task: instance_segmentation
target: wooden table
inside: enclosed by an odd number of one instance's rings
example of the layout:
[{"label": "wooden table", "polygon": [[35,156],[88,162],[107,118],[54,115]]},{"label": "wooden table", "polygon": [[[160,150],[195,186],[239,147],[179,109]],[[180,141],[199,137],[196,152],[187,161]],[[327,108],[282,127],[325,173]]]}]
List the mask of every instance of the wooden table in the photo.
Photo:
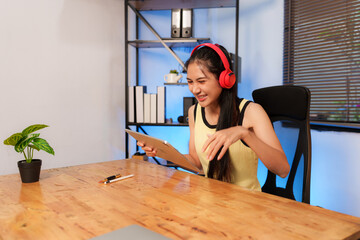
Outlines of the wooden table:
[{"label": "wooden table", "polygon": [[[356,239],[360,237],[360,218],[347,215],[263,193],[250,191],[234,185],[167,168],[139,160],[130,159],[46,170],[41,171],[41,182],[22,184],[18,174],[0,176],[0,239],[88,239],[133,224],[138,224],[173,239],[316,239]],[[135,174],[132,178],[105,185],[97,183],[100,179],[116,173]]]}]

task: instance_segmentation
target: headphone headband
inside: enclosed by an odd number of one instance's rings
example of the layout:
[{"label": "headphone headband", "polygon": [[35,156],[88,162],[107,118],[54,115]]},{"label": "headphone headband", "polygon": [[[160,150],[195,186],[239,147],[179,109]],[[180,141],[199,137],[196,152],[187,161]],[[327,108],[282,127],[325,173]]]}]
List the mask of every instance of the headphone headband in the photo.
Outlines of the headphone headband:
[{"label": "headphone headband", "polygon": [[192,50],[191,55],[197,50],[195,49],[201,48],[199,47],[206,46],[212,48],[213,50],[217,52],[217,53],[221,59],[223,63],[226,70],[230,70],[230,65],[227,58],[224,53],[218,46],[219,46],[218,44],[204,43],[197,46]]},{"label": "headphone headband", "polygon": [[222,86],[220,87],[226,88],[228,89],[232,87],[236,81],[236,79],[234,73],[231,71],[229,62],[223,51],[220,48],[218,44],[204,43],[197,46],[192,50],[191,55],[199,48],[203,46],[204,46],[208,47],[212,49],[217,53],[221,60],[223,64],[225,69],[220,75],[219,80],[219,84]]}]

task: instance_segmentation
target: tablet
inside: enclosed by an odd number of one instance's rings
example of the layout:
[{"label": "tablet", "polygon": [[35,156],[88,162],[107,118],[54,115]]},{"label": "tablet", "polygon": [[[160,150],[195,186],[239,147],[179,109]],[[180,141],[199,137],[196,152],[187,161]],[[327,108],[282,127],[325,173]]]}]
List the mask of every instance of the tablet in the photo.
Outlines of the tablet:
[{"label": "tablet", "polygon": [[115,240],[122,239],[141,240],[170,240],[170,238],[168,238],[158,233],[141,226],[137,225],[132,225],[125,227],[96,237],[89,239],[92,240]]},{"label": "tablet", "polygon": [[176,149],[169,143],[166,141],[143,134],[131,130],[125,129],[125,131],[138,141],[142,142],[147,146],[157,149],[157,156],[173,163],[187,170],[197,173],[201,172],[202,171],[198,168],[188,159]]}]

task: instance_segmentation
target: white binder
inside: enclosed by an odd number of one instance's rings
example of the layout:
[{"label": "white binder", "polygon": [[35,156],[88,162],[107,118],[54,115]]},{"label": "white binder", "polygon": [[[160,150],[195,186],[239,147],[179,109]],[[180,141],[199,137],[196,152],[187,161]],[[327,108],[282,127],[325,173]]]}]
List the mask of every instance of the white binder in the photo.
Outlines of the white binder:
[{"label": "white binder", "polygon": [[135,122],[135,87],[133,86],[129,86],[128,89],[128,122]]},{"label": "white binder", "polygon": [[150,102],[150,122],[153,123],[157,123],[157,94],[151,94],[150,99],[151,97]]},{"label": "white binder", "polygon": [[177,38],[181,37],[181,9],[172,9],[171,12],[171,37],[173,38]]},{"label": "white binder", "polygon": [[145,86],[137,86],[135,87],[136,93],[136,122],[139,123],[143,123],[144,121],[144,98]]},{"label": "white binder", "polygon": [[165,123],[165,87],[163,86],[158,86],[157,89],[157,123]]},{"label": "white binder", "polygon": [[150,123],[151,121],[151,94],[145,93],[144,94],[144,123]]},{"label": "white binder", "polygon": [[189,38],[192,37],[192,20],[193,10],[191,9],[182,9],[182,18],[181,33],[181,37],[185,38]]}]

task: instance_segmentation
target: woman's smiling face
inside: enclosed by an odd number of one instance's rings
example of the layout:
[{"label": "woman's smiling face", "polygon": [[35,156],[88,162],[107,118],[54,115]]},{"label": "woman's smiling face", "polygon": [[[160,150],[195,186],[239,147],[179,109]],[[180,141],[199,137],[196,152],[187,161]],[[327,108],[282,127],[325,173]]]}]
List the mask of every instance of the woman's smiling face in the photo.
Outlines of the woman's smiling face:
[{"label": "woman's smiling face", "polygon": [[187,70],[187,78],[189,90],[191,91],[198,101],[201,107],[218,107],[218,100],[222,90],[217,78],[214,74],[208,71],[203,65],[196,62],[196,61],[189,64]]}]

